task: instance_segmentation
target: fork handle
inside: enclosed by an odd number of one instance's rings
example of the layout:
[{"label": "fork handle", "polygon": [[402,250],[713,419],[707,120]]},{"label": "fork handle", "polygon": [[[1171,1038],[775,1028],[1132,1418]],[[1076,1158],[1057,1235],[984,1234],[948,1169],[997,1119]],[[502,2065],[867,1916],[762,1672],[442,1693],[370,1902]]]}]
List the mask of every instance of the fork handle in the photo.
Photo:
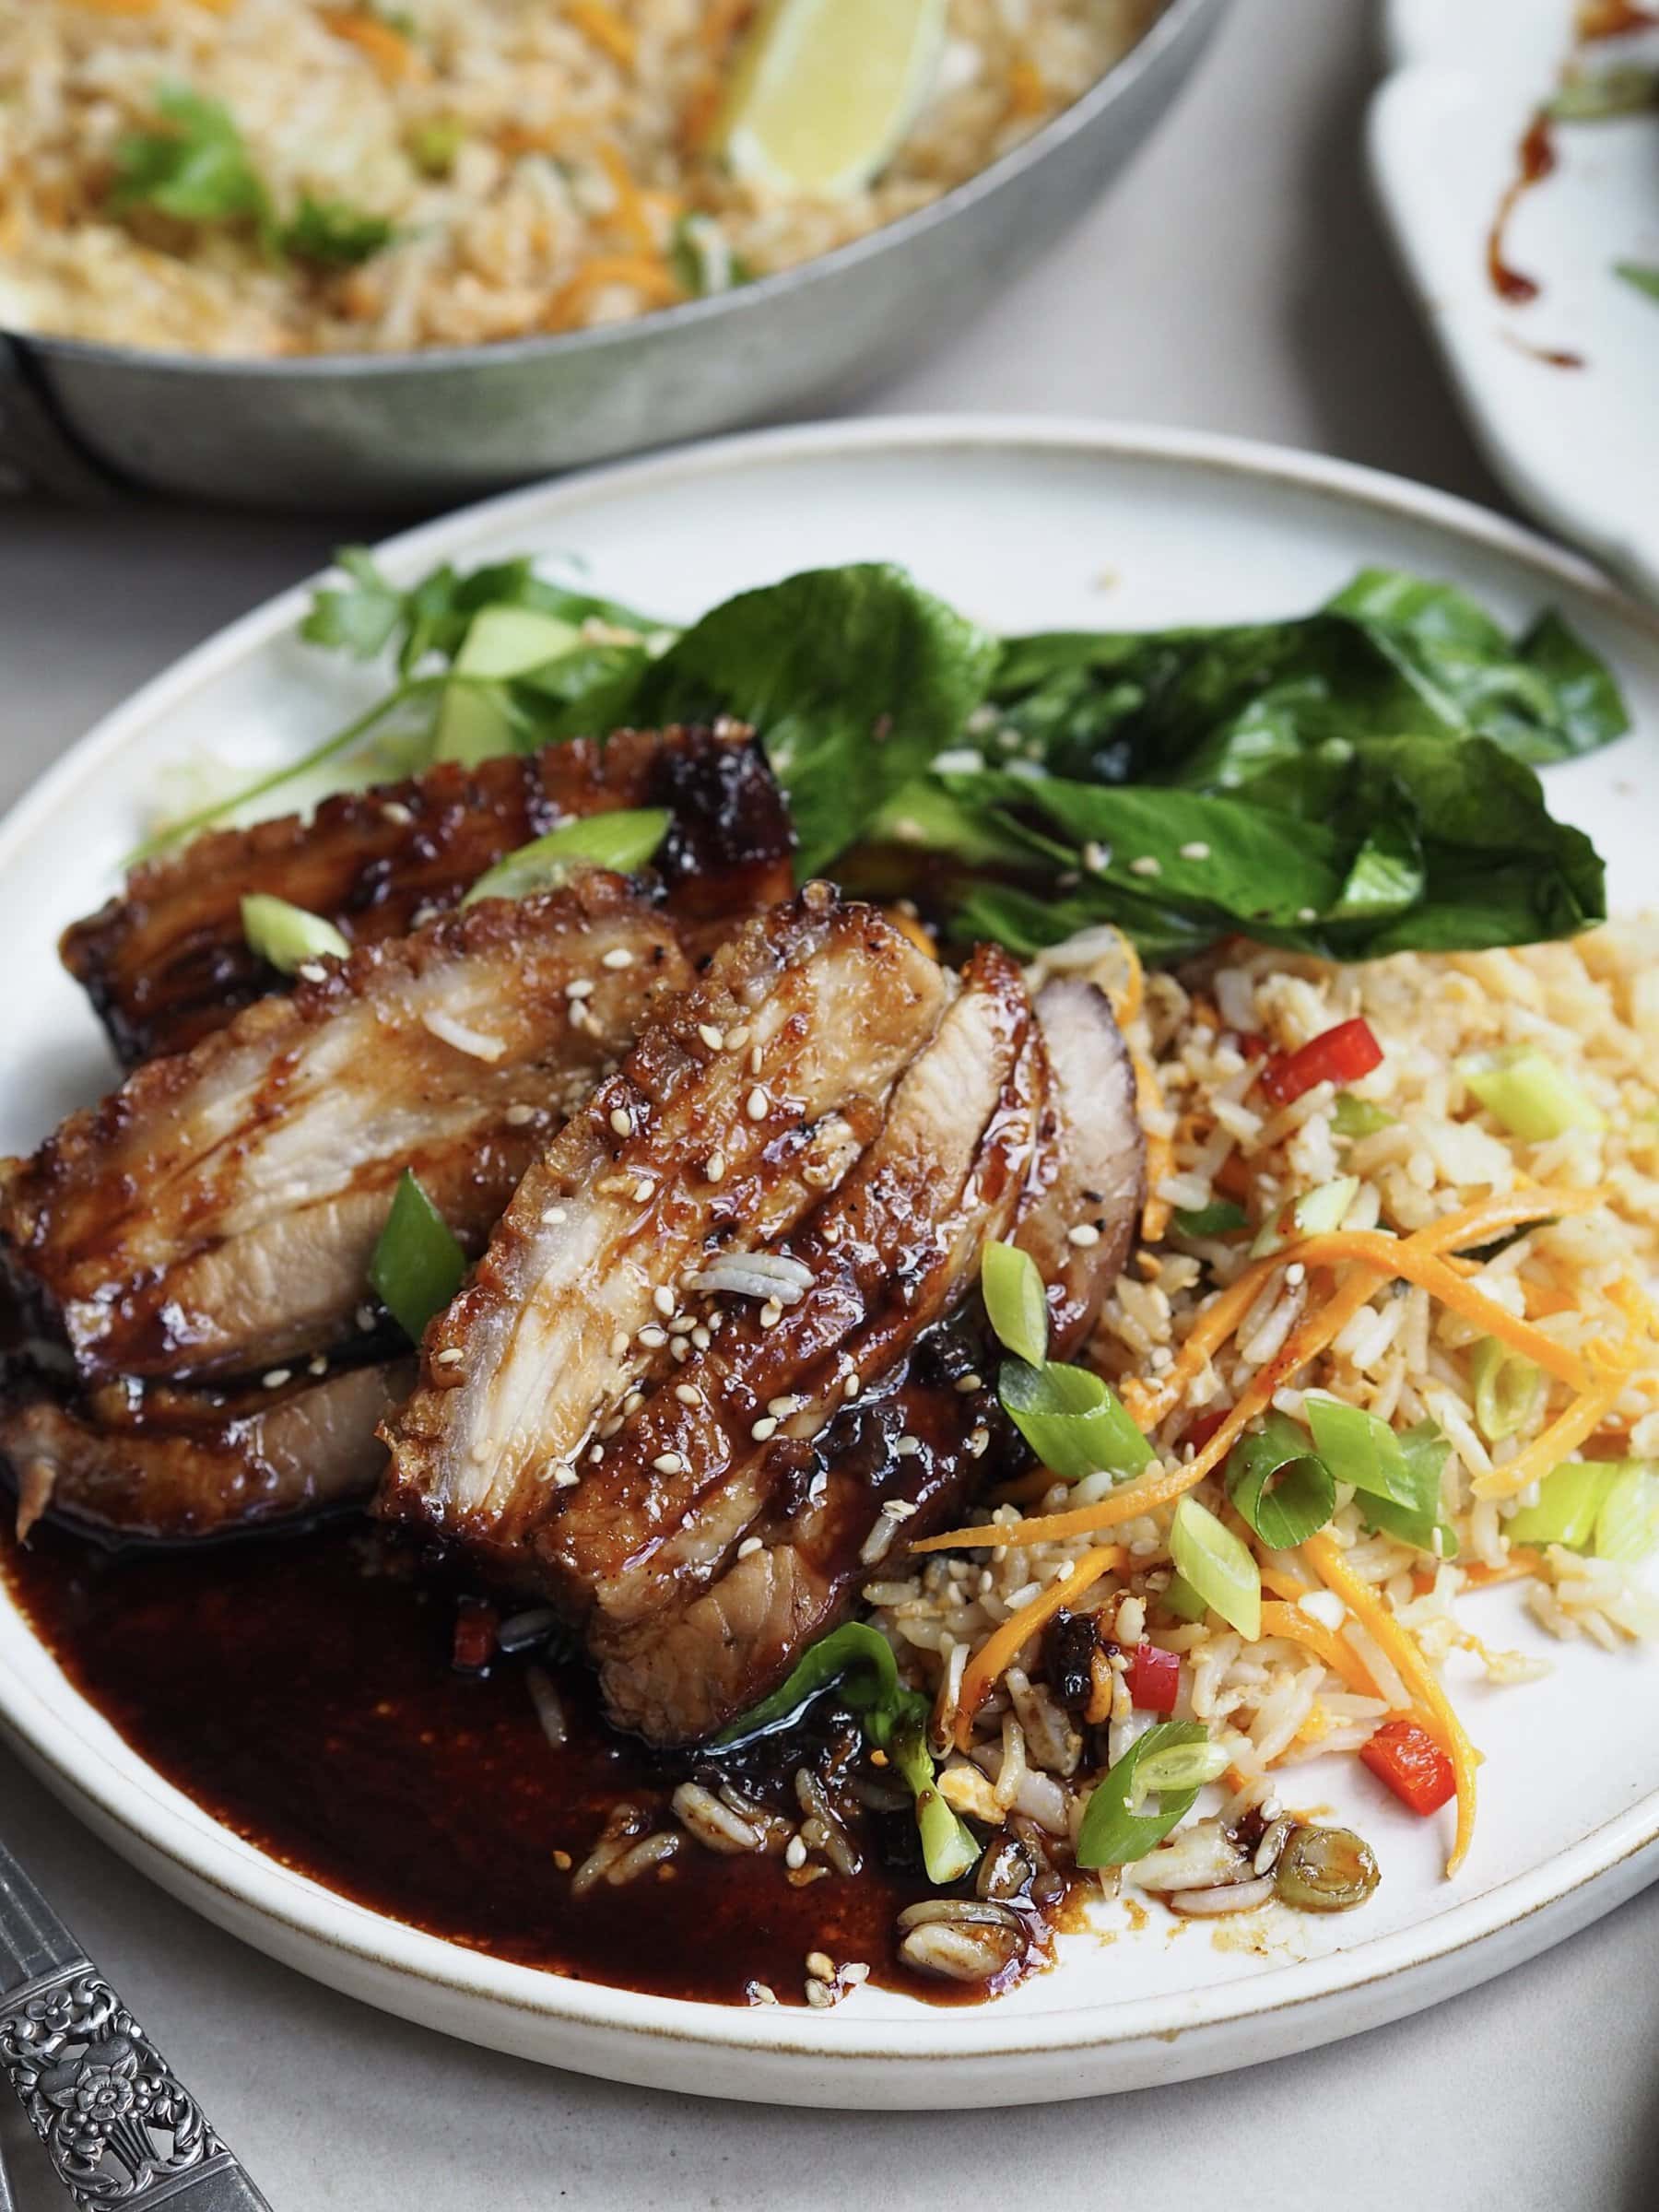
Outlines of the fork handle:
[{"label": "fork handle", "polygon": [[101,1976],[4,1842],[0,1841],[0,2065],[71,2197],[82,2208],[175,2206],[193,2212],[271,2212],[267,2203],[111,1984]]}]

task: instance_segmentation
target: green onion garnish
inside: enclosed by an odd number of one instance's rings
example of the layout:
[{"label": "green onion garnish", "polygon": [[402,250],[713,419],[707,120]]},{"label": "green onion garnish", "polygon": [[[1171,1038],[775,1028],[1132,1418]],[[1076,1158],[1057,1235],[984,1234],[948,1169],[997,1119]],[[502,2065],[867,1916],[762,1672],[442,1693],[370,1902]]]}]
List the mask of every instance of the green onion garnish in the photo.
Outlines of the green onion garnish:
[{"label": "green onion garnish", "polygon": [[1559,1465],[1540,1480],[1537,1504],[1521,1509],[1503,1524],[1503,1531],[1513,1543],[1534,1546],[1559,1544],[1583,1551],[1592,1545],[1600,1513],[1619,1472],[1621,1462],[1571,1461]]},{"label": "green onion garnish", "polygon": [[1230,1234],[1248,1225],[1248,1216],[1242,1207],[1229,1200],[1217,1200],[1203,1207],[1193,1209],[1177,1209],[1172,1216],[1173,1224],[1181,1234],[1194,1238],[1218,1237]]},{"label": "green onion garnish", "polygon": [[244,937],[251,950],[284,974],[294,974],[302,965],[324,957],[346,959],[351,950],[347,940],[331,922],[271,894],[254,893],[241,898],[241,917]]},{"label": "green onion garnish", "polygon": [[1251,1257],[1261,1257],[1277,1251],[1294,1238],[1326,1233],[1339,1228],[1360,1187],[1358,1177],[1344,1175],[1300,1194],[1288,1208],[1276,1209],[1263,1225],[1250,1247]]},{"label": "green onion garnish", "polygon": [[1381,1107],[1348,1091],[1341,1091],[1334,1099],[1331,1117],[1333,1129],[1338,1136],[1352,1139],[1370,1135],[1394,1124],[1396,1117]]},{"label": "green onion garnish", "polygon": [[1003,1363],[998,1384],[1001,1403],[1041,1463],[1062,1480],[1075,1481],[1100,1472],[1123,1477],[1139,1473],[1154,1457],[1153,1449],[1103,1379],[1085,1369],[1050,1362],[1039,1367],[1012,1358]]},{"label": "green onion garnish", "polygon": [[464,909],[488,898],[521,899],[560,887],[578,866],[597,866],[626,874],[635,873],[651,860],[663,841],[673,818],[666,809],[624,809],[587,817],[563,826],[502,857],[476,882],[461,902]]},{"label": "green onion garnish", "polygon": [[1191,1494],[1182,1497],[1170,1526],[1170,1550],[1178,1571],[1218,1614],[1250,1641],[1260,1636],[1261,1583],[1258,1565],[1245,1544]]},{"label": "green onion garnish", "polygon": [[1606,1127],[1605,1117],[1572,1078],[1536,1046],[1522,1045],[1463,1056],[1455,1064],[1468,1088],[1508,1133],[1525,1142],[1545,1142],[1574,1128],[1594,1131]]},{"label": "green onion garnish", "polygon": [[1276,1411],[1268,1416],[1259,1431],[1241,1437],[1229,1456],[1225,1478],[1230,1498],[1241,1517],[1272,1549],[1286,1549],[1300,1544],[1329,1522],[1335,1506],[1335,1482],[1328,1467],[1311,1449],[1308,1434],[1300,1426]]},{"label": "green onion garnish", "polygon": [[1045,1293],[1040,1272],[1030,1255],[1013,1244],[994,1241],[986,1242],[982,1260],[982,1289],[991,1326],[1003,1346],[1030,1366],[1040,1369],[1046,1360],[1049,1327]]},{"label": "green onion garnish", "polygon": [[1441,1478],[1449,1447],[1434,1424],[1427,1421],[1407,1431],[1398,1433],[1374,1415],[1322,1394],[1308,1393],[1303,1403],[1317,1452],[1335,1480],[1364,1493],[1363,1513],[1367,1527],[1382,1529],[1418,1548],[1443,1559],[1455,1555],[1456,1536],[1441,1517]]},{"label": "green onion garnish", "polygon": [[1163,1606],[1178,1618],[1191,1622],[1201,1621],[1208,1607],[1206,1600],[1182,1574],[1172,1573],[1159,1601]]},{"label": "green onion garnish", "polygon": [[886,1744],[890,1765],[912,1791],[925,1870],[930,1881],[942,1888],[960,1879],[975,1865],[981,1854],[978,1841],[936,1790],[934,1761],[926,1749],[922,1721],[912,1716],[889,1735]]},{"label": "green onion garnish", "polygon": [[449,1304],[462,1285],[467,1265],[465,1252],[411,1171],[406,1170],[397,1184],[388,1219],[376,1245],[369,1269],[370,1285],[412,1341],[418,1343],[430,1321]]},{"label": "green onion garnish", "polygon": [[1643,1557],[1659,1540],[1659,1470],[1652,1461],[1622,1461],[1610,1464],[1617,1469],[1597,1513],[1593,1542],[1596,1557],[1629,1564]]},{"label": "green onion garnish", "polygon": [[1498,1339],[1482,1338],[1474,1348],[1472,1364],[1477,1427],[1488,1442],[1495,1443],[1519,1432],[1536,1409],[1544,1392],[1543,1370],[1524,1356],[1509,1351]]},{"label": "green onion garnish", "polygon": [[1076,1863],[1088,1868],[1130,1865],[1141,1860],[1165,1838],[1196,1802],[1202,1780],[1166,1788],[1156,1814],[1141,1814],[1130,1809],[1136,1794],[1137,1772],[1143,1763],[1171,1752],[1208,1747],[1207,1729],[1200,1722],[1158,1724],[1146,1730],[1106,1773],[1088,1798],[1076,1845]]}]

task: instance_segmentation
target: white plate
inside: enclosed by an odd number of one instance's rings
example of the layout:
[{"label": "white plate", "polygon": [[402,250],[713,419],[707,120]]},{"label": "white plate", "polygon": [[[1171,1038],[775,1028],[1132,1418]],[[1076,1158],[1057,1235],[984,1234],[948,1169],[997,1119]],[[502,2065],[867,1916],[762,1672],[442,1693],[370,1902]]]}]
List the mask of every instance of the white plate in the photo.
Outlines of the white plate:
[{"label": "white plate", "polygon": [[[1518,500],[1552,526],[1594,551],[1653,599],[1659,593],[1659,305],[1612,274],[1616,260],[1659,263],[1659,114],[1556,126],[1557,172],[1525,194],[1507,230],[1507,262],[1541,284],[1535,301],[1506,305],[1488,277],[1486,242],[1532,114],[1549,95],[1571,49],[1573,0],[1392,0],[1384,17],[1392,73],[1372,101],[1368,141],[1372,178],[1413,289],[1487,457]],[[1577,356],[1582,368],[1552,366],[1549,353]],[[1606,43],[1590,51],[1606,66],[1615,50]]]},{"label": "white plate", "polygon": [[[701,2006],[559,1980],[456,1947],[351,1904],[240,1842],[147,1769],[79,1697],[0,1599],[0,1715],[33,1767],[114,1847],[213,1920],[321,1981],[469,2040],[613,2078],[755,2100],[858,2107],[967,2105],[1072,2097],[1250,2064],[1371,2027],[1476,1983],[1606,1912],[1659,1872],[1659,1659],[1548,1645],[1502,1589],[1475,1600],[1482,1632],[1555,1660],[1547,1684],[1500,1693],[1476,1685],[1454,1661],[1454,1692],[1487,1758],[1478,1839],[1462,1878],[1443,1884],[1441,1823],[1414,1821],[1347,1759],[1307,1770],[1297,1796],[1344,1806],[1379,1850],[1384,1883],[1363,1915],[1326,1922],[1292,1916],[1265,1952],[1219,1947],[1202,1924],[1129,1935],[1113,1907],[1096,1936],[1069,1938],[1055,1970],[988,2007],[940,2011],[866,1987],[831,2013]],[[1366,563],[1395,564],[1461,582],[1512,621],[1553,602],[1617,665],[1644,735],[1550,774],[1554,803],[1598,837],[1626,906],[1651,893],[1652,795],[1659,766],[1659,626],[1573,559],[1464,503],[1356,468],[1219,439],[1059,423],[949,419],[812,428],[728,441],[515,495],[394,540],[386,565],[405,580],[442,558],[471,561],[525,549],[582,555],[596,585],[674,618],[802,566],[877,556],[902,561],[952,601],[1006,629],[1267,618],[1310,607]],[[102,898],[157,769],[196,747],[234,747],[250,761],[317,737],[368,694],[374,681],[296,644],[302,589],[240,622],[148,687],[58,766],[0,830],[0,940],[6,947],[7,1050],[0,1075],[0,1147],[30,1146],[64,1108],[95,1091],[107,1069],[90,1016],[52,956],[55,930]]]}]

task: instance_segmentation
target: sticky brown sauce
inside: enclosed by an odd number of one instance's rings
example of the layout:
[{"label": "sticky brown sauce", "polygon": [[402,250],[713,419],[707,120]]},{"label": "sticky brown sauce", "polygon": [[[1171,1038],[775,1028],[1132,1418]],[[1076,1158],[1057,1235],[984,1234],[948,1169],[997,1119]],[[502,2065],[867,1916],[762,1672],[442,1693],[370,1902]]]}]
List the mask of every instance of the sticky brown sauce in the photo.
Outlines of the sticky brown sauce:
[{"label": "sticky brown sauce", "polygon": [[[226,1544],[200,1551],[105,1553],[52,1527],[38,1527],[25,1548],[0,1533],[0,1567],[20,1607],[75,1686],[152,1767],[215,1818],[270,1856],[363,1905],[474,1950],[560,1975],[670,1996],[745,2005],[750,1983],[767,1984],[782,2003],[804,2003],[806,1953],[869,1964],[872,1981],[933,2002],[970,2002],[988,1993],[913,1974],[897,1958],[896,1913],[930,1892],[920,1872],[897,1864],[914,1824],[901,1816],[862,1816],[863,1872],[794,1884],[780,1857],[719,1856],[688,1838],[674,1859],[627,1885],[573,1895],[571,1864],[579,1868],[619,1803],[644,1808],[652,1829],[672,1826],[667,1799],[689,1771],[604,1725],[585,1670],[573,1663],[552,1670],[570,1726],[567,1743],[555,1750],[539,1724],[520,1660],[500,1658],[482,1676],[454,1669],[455,1592],[415,1579],[357,1524],[336,1524],[300,1535]],[[783,1807],[800,1744],[766,1748],[731,1776],[746,1791]]]},{"label": "sticky brown sauce", "polygon": [[1510,225],[1525,194],[1555,171],[1558,161],[1548,116],[1541,111],[1534,116],[1519,144],[1516,172],[1504,193],[1488,236],[1487,263],[1489,281],[1500,298],[1512,305],[1525,304],[1537,297],[1542,288],[1537,280],[1512,266],[1507,256],[1507,241]]}]

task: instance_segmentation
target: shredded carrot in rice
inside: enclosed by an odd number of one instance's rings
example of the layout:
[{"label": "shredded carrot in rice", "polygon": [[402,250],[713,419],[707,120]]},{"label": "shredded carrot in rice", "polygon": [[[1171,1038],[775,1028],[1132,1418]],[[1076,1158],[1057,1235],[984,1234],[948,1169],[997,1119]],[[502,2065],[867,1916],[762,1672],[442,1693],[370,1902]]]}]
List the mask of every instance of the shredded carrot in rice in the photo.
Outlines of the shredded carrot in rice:
[{"label": "shredded carrot in rice", "polygon": [[632,70],[637,60],[638,43],[636,30],[601,0],[566,0],[566,15],[592,43],[601,48],[624,69]]},{"label": "shredded carrot in rice", "polygon": [[1108,1571],[1124,1563],[1127,1556],[1122,1546],[1109,1545],[1088,1552],[1067,1574],[998,1627],[969,1661],[962,1677],[955,1719],[955,1737],[959,1750],[966,1751],[970,1744],[976,1712],[1026,1642],[1063,1608],[1072,1604]]},{"label": "shredded carrot in rice", "polygon": [[403,82],[423,71],[423,59],[408,39],[393,25],[367,11],[346,8],[323,9],[319,19],[335,37],[358,48],[373,65],[385,83]]},{"label": "shredded carrot in rice", "polygon": [[1543,1553],[1530,1547],[1512,1546],[1505,1562],[1500,1566],[1492,1566],[1480,1561],[1473,1561],[1462,1570],[1466,1588],[1479,1589],[1533,1576],[1537,1573],[1543,1563]]},{"label": "shredded carrot in rice", "polygon": [[1028,57],[1020,56],[1010,66],[1008,80],[1007,112],[1010,116],[1023,118],[1041,112],[1046,101],[1046,93],[1042,78],[1035,65]]},{"label": "shredded carrot in rice", "polygon": [[1326,1587],[1335,1593],[1394,1665],[1419,1708],[1418,1717],[1450,1759],[1455,1778],[1457,1812],[1453,1845],[1445,1867],[1448,1878],[1455,1875],[1465,1857],[1473,1837],[1476,1807],[1476,1772],[1481,1756],[1470,1742],[1444,1690],[1414,1638],[1395,1618],[1378,1594],[1356,1574],[1338,1546],[1327,1534],[1306,1538],[1300,1551]]},{"label": "shredded carrot in rice", "polygon": [[1292,1603],[1265,1602],[1260,1611],[1263,1637],[1277,1636],[1300,1644],[1320,1658],[1323,1664],[1359,1695],[1378,1699],[1382,1693],[1361,1658],[1343,1638]]},{"label": "shredded carrot in rice", "polygon": [[597,147],[597,157],[606,171],[615,193],[617,221],[643,253],[654,253],[656,241],[639,187],[619,147],[606,141]]},{"label": "shredded carrot in rice", "polygon": [[639,290],[654,304],[668,305],[684,297],[680,285],[665,263],[641,255],[596,256],[582,266],[557,294],[548,311],[549,327],[563,327],[591,291],[607,284],[626,285]]}]

